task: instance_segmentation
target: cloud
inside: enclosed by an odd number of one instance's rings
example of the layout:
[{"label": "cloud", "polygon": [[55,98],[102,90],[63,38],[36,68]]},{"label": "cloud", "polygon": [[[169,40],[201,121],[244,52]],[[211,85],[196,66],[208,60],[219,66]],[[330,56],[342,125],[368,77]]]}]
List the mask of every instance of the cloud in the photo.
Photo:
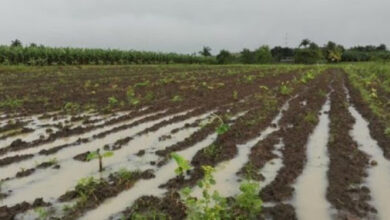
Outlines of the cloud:
[{"label": "cloud", "polygon": [[348,46],[360,44],[374,44],[385,43],[390,46],[390,31],[387,26],[390,15],[387,11],[390,6],[390,1],[386,0],[297,0],[291,1],[283,0],[169,0],[35,0],[3,0],[0,10],[1,29],[0,44],[8,44],[11,40],[18,38],[25,42],[35,42],[53,46],[97,47],[177,52],[190,53],[198,51],[202,46],[207,45],[213,48],[214,53],[224,48],[229,50],[238,51],[244,48],[255,48],[266,43],[272,46],[285,44],[285,37],[288,32],[288,46],[296,46],[302,38],[308,38],[321,44],[326,43],[329,39]]}]

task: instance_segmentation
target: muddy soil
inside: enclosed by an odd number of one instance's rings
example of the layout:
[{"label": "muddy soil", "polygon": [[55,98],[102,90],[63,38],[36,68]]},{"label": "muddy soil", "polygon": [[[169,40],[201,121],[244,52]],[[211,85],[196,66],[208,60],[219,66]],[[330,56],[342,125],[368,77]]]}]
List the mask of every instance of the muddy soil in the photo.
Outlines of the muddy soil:
[{"label": "muddy soil", "polygon": [[331,121],[330,128],[330,133],[331,137],[328,144],[328,149],[330,157],[330,164],[328,174],[329,186],[327,190],[327,198],[338,211],[335,218],[340,219],[368,218],[370,212],[375,213],[375,209],[369,204],[370,196],[370,190],[366,187],[362,185],[367,174],[366,170],[369,164],[369,159],[366,154],[359,150],[358,145],[352,138],[350,134],[352,127],[355,122],[352,116],[348,110],[348,104],[343,87],[344,79],[344,74],[337,70],[338,74],[333,86],[335,90],[331,95],[331,104],[330,117]]},{"label": "muddy soil", "polygon": [[386,127],[383,121],[377,116],[373,113],[366,102],[362,98],[360,93],[357,88],[354,88],[351,84],[348,79],[344,81],[350,93],[351,101],[353,105],[362,115],[365,119],[369,121],[370,135],[376,140],[377,140],[379,145],[382,149],[386,158],[390,160],[390,137],[386,136],[385,133]]}]

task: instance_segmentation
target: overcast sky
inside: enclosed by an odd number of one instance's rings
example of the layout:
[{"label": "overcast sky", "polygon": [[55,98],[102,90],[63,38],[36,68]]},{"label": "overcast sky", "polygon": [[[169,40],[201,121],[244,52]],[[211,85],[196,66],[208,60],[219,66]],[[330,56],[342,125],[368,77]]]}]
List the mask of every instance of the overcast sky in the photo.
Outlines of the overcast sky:
[{"label": "overcast sky", "polygon": [[390,47],[390,0],[0,0],[0,44],[9,44],[11,40],[18,38],[24,43],[34,42],[52,46],[63,46],[130,49],[171,52],[190,53],[198,51],[205,45],[210,46],[215,54],[221,49],[228,49],[234,51],[239,51],[243,48],[253,49],[264,44],[272,46],[286,44],[286,33],[288,46],[297,46],[303,38],[308,38],[322,45],[329,40],[335,41],[346,46],[386,43]]}]

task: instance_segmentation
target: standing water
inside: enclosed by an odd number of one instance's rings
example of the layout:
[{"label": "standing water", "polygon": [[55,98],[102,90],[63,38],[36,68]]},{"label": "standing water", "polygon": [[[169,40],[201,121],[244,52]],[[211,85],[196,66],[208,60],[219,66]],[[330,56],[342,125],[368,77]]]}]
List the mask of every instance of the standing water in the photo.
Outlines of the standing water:
[{"label": "standing water", "polygon": [[349,109],[350,112],[356,121],[351,132],[351,135],[355,141],[359,144],[359,148],[370,156],[372,160],[377,162],[377,166],[372,166],[368,171],[367,183],[371,191],[373,199],[372,203],[376,208],[378,212],[379,219],[385,220],[390,219],[390,210],[389,206],[390,202],[390,161],[385,158],[382,151],[375,140],[370,136],[369,128],[368,123],[360,114],[354,107],[350,106]]},{"label": "standing water", "polygon": [[330,205],[326,199],[326,190],[328,185],[327,178],[327,173],[329,161],[327,149],[327,144],[329,136],[329,115],[324,113],[330,111],[330,100],[328,94],[328,99],[322,109],[323,114],[321,114],[318,125],[315,129],[313,134],[309,138],[307,146],[307,156],[308,160],[301,176],[299,177],[295,186],[295,190],[296,194],[294,199],[294,203],[296,207],[298,219],[307,220],[330,220]]}]

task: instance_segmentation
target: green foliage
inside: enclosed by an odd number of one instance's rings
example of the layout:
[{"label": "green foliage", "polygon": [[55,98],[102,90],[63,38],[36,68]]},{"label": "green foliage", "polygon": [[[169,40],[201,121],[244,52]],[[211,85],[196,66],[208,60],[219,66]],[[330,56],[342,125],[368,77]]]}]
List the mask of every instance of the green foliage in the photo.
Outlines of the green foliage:
[{"label": "green foliage", "polygon": [[23,47],[20,41],[14,41],[11,46],[0,46],[0,64],[19,65],[17,64],[36,65],[109,65],[132,64],[158,64],[179,63],[194,64],[196,63],[211,64],[215,63],[215,58],[210,56],[201,56],[181,54],[171,53],[147,52],[137,51],[130,51],[106,49],[71,48],[57,48],[33,45]]},{"label": "green foliage", "polygon": [[225,50],[221,50],[219,54],[217,55],[216,60],[217,58],[217,63],[220,64],[226,64],[233,63],[234,58],[232,54],[229,51]]},{"label": "green foliage", "polygon": [[86,177],[88,178],[83,178],[79,180],[75,188],[75,190],[79,196],[79,200],[78,203],[81,204],[85,203],[88,199],[88,198],[95,197],[95,192],[100,182],[99,180],[94,178],[95,177]]},{"label": "green foliage", "polygon": [[211,52],[211,48],[206,46],[204,47],[203,47],[202,51],[199,52],[199,54],[203,56],[208,57],[212,56]]},{"label": "green foliage", "polygon": [[137,105],[141,102],[140,101],[136,96],[135,91],[132,87],[128,87],[127,90],[126,94],[128,102],[129,102],[129,104],[133,105]]},{"label": "green foliage", "polygon": [[390,137],[390,127],[387,127],[385,130],[385,135],[388,137]]},{"label": "green foliage", "polygon": [[238,94],[237,90],[234,90],[233,93],[233,98],[234,100],[238,100]]},{"label": "green foliage", "polygon": [[111,109],[112,108],[117,107],[119,105],[119,101],[113,96],[112,96],[108,98],[108,103]]},{"label": "green foliage", "polygon": [[211,173],[215,170],[210,166],[202,166],[204,173],[204,178],[198,182],[198,186],[202,189],[202,198],[198,199],[191,197],[191,188],[185,188],[181,193],[183,202],[187,208],[187,218],[193,220],[199,220],[213,219],[218,220],[227,219],[229,216],[227,200],[219,195],[218,191],[211,192],[211,186],[215,184],[215,181]]},{"label": "green foliage", "polygon": [[80,105],[76,103],[71,102],[67,102],[64,106],[64,111],[68,113],[75,113],[80,111]]},{"label": "green foliage", "polygon": [[183,101],[183,98],[181,96],[177,95],[176,95],[170,100],[173,102],[179,102]]},{"label": "green foliage", "polygon": [[[92,161],[90,160],[98,159],[100,154],[101,153],[99,153],[96,151],[92,152],[87,155],[87,161]],[[105,153],[101,154],[101,157],[104,158],[112,157],[114,154],[114,152],[112,151],[106,151]]]},{"label": "green foliage", "polygon": [[207,147],[203,149],[203,151],[208,157],[212,158],[216,157],[218,150],[218,149],[217,145],[213,144],[212,144]]},{"label": "green foliage", "polygon": [[305,84],[310,81],[314,79],[315,77],[315,72],[312,70],[310,70],[306,72],[300,80],[301,82]]},{"label": "green foliage", "polygon": [[[164,213],[157,210],[148,210],[147,212],[143,213],[135,213],[131,215],[131,219],[134,220],[150,220],[148,219],[155,220],[165,220],[169,219],[167,215]],[[126,219],[125,217],[124,219]]]},{"label": "green foliage", "polygon": [[286,84],[288,83],[283,82],[279,89],[280,93],[280,94],[285,95],[289,95],[293,92],[293,88],[290,87]]},{"label": "green foliage", "polygon": [[312,124],[317,124],[318,120],[316,113],[312,112],[309,112],[309,114],[308,112],[304,118],[304,121]]},{"label": "green foliage", "polygon": [[191,169],[191,167],[188,160],[185,159],[176,153],[172,153],[171,156],[175,161],[178,166],[175,170],[175,173],[178,175],[183,177],[186,172]]},{"label": "green foliage", "polygon": [[223,124],[225,123],[221,124],[216,128],[216,130],[217,134],[221,135],[227,132],[228,130],[229,132],[230,126],[227,124]]},{"label": "green foliage", "polygon": [[269,63],[271,63],[273,60],[271,52],[268,46],[262,46],[255,51],[256,63],[264,64]]},{"label": "green foliage", "polygon": [[322,59],[323,57],[321,49],[315,44],[311,42],[309,47],[301,48],[295,50],[295,61],[296,63],[311,64],[319,63]]},{"label": "green foliage", "polygon": [[[244,210],[247,215],[247,216],[244,217],[247,219],[256,219],[257,215],[261,212],[262,208],[262,201],[258,195],[259,191],[259,184],[255,182],[243,182],[240,186],[241,195],[240,193],[236,198],[236,203],[240,210]],[[240,216],[241,218],[244,216]]]},{"label": "green foliage", "polygon": [[23,105],[24,101],[22,99],[7,97],[6,96],[5,100],[1,100],[0,103],[0,108],[17,109],[18,109]]},{"label": "green foliage", "polygon": [[38,219],[42,220],[46,220],[47,219],[49,215],[48,210],[44,207],[38,207],[33,210],[37,213],[38,216]]},{"label": "green foliage", "polygon": [[190,188],[186,188],[181,191],[182,202],[184,203],[187,208],[187,218],[193,220],[205,220],[214,219],[218,220],[227,219],[257,219],[262,209],[262,201],[258,195],[259,191],[259,184],[255,182],[245,182],[240,185],[240,189],[241,193],[234,198],[234,202],[229,202],[216,191],[212,191],[211,188],[216,183],[212,174],[215,170],[210,166],[202,166],[204,173],[204,178],[196,184],[202,191],[202,196],[199,198],[190,197],[192,192]]}]

